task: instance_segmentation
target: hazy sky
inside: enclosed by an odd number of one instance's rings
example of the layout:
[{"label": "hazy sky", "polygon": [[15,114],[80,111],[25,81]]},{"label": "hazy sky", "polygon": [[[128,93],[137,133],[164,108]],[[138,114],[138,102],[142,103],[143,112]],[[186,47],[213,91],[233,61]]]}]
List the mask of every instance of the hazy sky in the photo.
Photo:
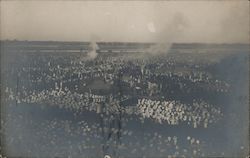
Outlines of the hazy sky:
[{"label": "hazy sky", "polygon": [[86,41],[92,40],[97,41],[158,42],[197,42],[220,43],[249,43],[249,1],[234,1],[176,1],[160,1],[156,2],[150,1],[138,1],[134,2],[128,1],[120,1],[116,2],[112,1],[84,1],[0,1],[0,22],[1,39],[35,40]]}]

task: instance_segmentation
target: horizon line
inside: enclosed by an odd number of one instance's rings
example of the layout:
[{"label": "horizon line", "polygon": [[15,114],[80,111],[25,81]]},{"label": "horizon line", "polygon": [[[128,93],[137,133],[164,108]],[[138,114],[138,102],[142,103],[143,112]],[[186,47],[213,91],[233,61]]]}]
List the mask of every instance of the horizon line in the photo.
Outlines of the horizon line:
[{"label": "horizon line", "polygon": [[211,42],[141,42],[135,41],[131,42],[127,41],[105,41],[91,40],[87,41],[81,40],[27,40],[11,39],[0,39],[0,42],[4,41],[15,42],[67,42],[76,43],[80,42],[85,43],[89,43],[93,42],[98,43],[141,43],[154,44],[158,43],[175,44],[239,44],[250,45],[250,41],[249,43],[245,42],[246,43],[242,42]]}]

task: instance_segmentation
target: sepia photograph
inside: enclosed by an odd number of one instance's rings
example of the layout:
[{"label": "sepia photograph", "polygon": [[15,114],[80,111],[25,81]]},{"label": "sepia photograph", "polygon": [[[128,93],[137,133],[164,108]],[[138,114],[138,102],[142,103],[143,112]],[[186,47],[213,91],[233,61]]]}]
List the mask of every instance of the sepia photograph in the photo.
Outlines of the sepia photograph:
[{"label": "sepia photograph", "polygon": [[228,158],[249,158],[249,59],[250,43],[250,2],[246,0],[234,0],[216,1],[212,0],[162,1],[141,0],[137,1],[125,0],[116,1],[108,0],[87,1],[75,0],[53,0],[49,1],[35,0],[16,1],[0,0],[0,62],[1,76],[0,81],[1,95],[0,158],[140,158],[211,158],[215,157]]}]

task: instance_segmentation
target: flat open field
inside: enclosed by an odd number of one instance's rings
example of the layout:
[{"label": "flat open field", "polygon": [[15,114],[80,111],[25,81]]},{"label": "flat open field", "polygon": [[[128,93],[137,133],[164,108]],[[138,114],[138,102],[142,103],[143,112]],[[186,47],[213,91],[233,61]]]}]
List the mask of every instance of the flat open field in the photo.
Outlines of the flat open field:
[{"label": "flat open field", "polygon": [[2,150],[10,155],[22,155],[26,157],[102,157],[107,154],[114,157],[209,157],[246,156],[249,151],[249,143],[247,139],[249,130],[249,50],[248,45],[234,44],[173,44],[168,52],[164,54],[148,54],[142,51],[154,44],[136,43],[97,43],[99,47],[96,58],[88,58],[89,42],[53,42],[1,41],[1,102]]}]

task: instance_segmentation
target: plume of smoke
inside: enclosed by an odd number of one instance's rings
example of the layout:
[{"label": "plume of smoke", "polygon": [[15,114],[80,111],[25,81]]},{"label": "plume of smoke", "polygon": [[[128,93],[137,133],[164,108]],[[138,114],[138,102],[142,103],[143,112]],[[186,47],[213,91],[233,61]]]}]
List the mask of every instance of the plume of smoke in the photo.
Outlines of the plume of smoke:
[{"label": "plume of smoke", "polygon": [[154,55],[162,55],[168,52],[171,47],[172,44],[170,43],[157,43],[153,45],[149,47],[149,48],[145,50],[145,54]]},{"label": "plume of smoke", "polygon": [[95,44],[97,43],[92,41],[90,44],[90,49],[87,54],[87,59],[91,60],[95,59],[98,55],[98,53],[96,52],[99,48],[97,44]]},{"label": "plume of smoke", "polygon": [[[152,37],[151,37],[153,44],[146,48],[139,49],[139,53],[130,54],[123,58],[130,59],[146,59],[144,58],[150,59],[151,57],[158,56],[167,55],[170,51],[172,45],[176,39],[180,38],[183,33],[188,26],[188,22],[186,18],[183,14],[177,12],[173,15],[171,19],[163,19],[162,14],[154,16],[159,18],[154,21],[147,24],[149,30],[152,34]],[[167,20],[164,25],[156,25],[162,23],[163,20]]]},{"label": "plume of smoke", "polygon": [[[177,13],[166,23],[166,24],[156,35],[154,38],[154,42],[155,44],[151,46],[147,49],[145,50],[145,54],[143,55],[163,55],[169,53],[169,51],[172,45],[176,39],[180,37],[183,32],[188,25],[187,23],[187,19],[185,18],[183,14]],[[161,20],[163,19],[158,19]]]}]

